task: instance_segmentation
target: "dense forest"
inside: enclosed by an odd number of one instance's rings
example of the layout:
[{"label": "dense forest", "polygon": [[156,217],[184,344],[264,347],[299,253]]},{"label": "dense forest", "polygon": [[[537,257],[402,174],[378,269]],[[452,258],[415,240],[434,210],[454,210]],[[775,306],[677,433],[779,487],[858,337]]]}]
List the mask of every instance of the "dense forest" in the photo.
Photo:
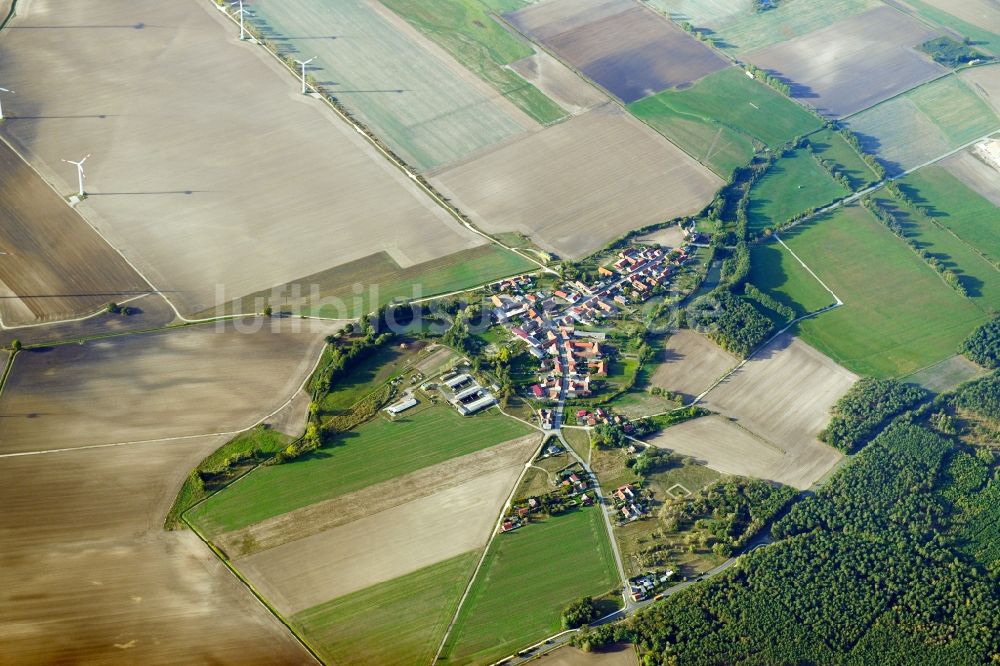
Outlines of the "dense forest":
[{"label": "dense forest", "polygon": [[965,340],[960,351],[971,360],[987,368],[997,368],[1000,364],[1000,315],[982,325]]},{"label": "dense forest", "polygon": [[858,449],[862,443],[871,437],[893,417],[912,407],[927,397],[927,393],[918,387],[891,380],[870,378],[865,377],[858,381],[834,406],[830,423],[820,436],[821,440],[847,453],[852,453]]},{"label": "dense forest", "polygon": [[906,415],[893,422],[819,492],[793,506],[772,528],[776,543],[743,556],[732,569],[704,584],[696,585],[642,611],[625,621],[589,630],[575,639],[585,649],[621,639],[638,644],[645,664],[765,664],[786,663],[847,664],[979,664],[1000,662],[1000,587],[996,572],[998,515],[996,454],[986,448],[973,452]]}]

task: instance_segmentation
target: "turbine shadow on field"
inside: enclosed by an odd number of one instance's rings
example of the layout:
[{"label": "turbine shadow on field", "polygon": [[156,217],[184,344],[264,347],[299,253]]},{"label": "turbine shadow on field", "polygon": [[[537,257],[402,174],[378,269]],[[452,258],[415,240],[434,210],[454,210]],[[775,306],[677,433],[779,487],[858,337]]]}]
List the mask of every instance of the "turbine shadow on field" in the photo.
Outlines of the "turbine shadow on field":
[{"label": "turbine shadow on field", "polygon": [[123,196],[146,195],[171,195],[176,194],[191,195],[195,193],[199,193],[210,192],[206,190],[175,190],[171,191],[144,191],[122,192],[88,192],[87,197],[106,196]]},{"label": "turbine shadow on field", "polygon": [[148,28],[172,28],[172,26],[149,25],[139,21],[138,23],[129,25],[35,25],[31,26],[13,25],[6,28],[8,30],[34,30],[57,29],[127,29],[140,30]]},{"label": "turbine shadow on field", "polygon": [[81,115],[37,115],[33,116],[21,115],[8,115],[5,119],[9,121],[24,120],[59,119],[106,119],[112,117],[117,117],[117,114],[83,114]]}]

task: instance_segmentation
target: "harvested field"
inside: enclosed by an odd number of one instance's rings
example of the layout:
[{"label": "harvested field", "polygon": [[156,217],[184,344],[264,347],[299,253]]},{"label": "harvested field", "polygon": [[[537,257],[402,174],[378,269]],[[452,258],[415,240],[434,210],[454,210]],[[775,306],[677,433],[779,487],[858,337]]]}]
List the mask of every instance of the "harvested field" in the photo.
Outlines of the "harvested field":
[{"label": "harvested field", "polygon": [[731,421],[719,416],[712,416],[689,421],[675,426],[648,440],[649,444],[682,455],[689,456],[719,472],[775,481],[801,489],[807,488],[825,475],[842,457],[837,451],[818,443],[810,447],[806,456],[802,451],[791,454]]},{"label": "harvested field", "polygon": [[759,352],[726,380],[707,394],[702,405],[736,420],[737,424],[776,446],[786,457],[778,480],[798,488],[806,488],[820,478],[840,456],[833,449],[818,442],[817,437],[829,420],[829,409],[859,378],[800,340],[785,333]]},{"label": "harvested field", "polygon": [[292,614],[346,594],[410,573],[485,545],[493,531],[502,506],[524,466],[519,463],[466,481],[461,484],[383,511],[369,515],[347,524],[236,560],[234,564],[280,612]]},{"label": "harvested field", "polygon": [[601,91],[580,77],[560,61],[545,52],[541,51],[533,55],[514,62],[508,66],[571,114],[578,115],[609,100]]},{"label": "harvested field", "polygon": [[507,19],[521,31],[548,47],[572,67],[581,72],[627,104],[668,88],[685,86],[727,65],[726,61],[707,47],[646,8],[630,0],[549,0],[506,15]]},{"label": "harvested field", "polygon": [[655,371],[651,379],[651,383],[668,391],[680,393],[687,403],[706,390],[729,370],[737,365],[738,359],[714,343],[706,337],[690,329],[680,329],[668,339],[664,356],[665,360]]},{"label": "harvested field", "polygon": [[753,64],[788,82],[792,90],[792,96],[810,105],[823,115],[837,117],[853,114],[948,71],[913,48],[941,34],[891,7],[883,6],[809,33],[801,37],[748,53],[745,57]]},{"label": "harvested field", "polygon": [[558,649],[545,656],[544,666],[639,666],[639,661],[634,647],[630,644],[618,644],[603,648],[599,651],[585,652],[569,646]]},{"label": "harvested field", "polygon": [[967,143],[1000,129],[1000,119],[985,101],[959,78],[952,75],[929,83],[905,94],[887,101],[850,118],[847,125],[858,135],[865,150],[877,154],[889,174],[896,175],[925,163]]},{"label": "harvested field", "polygon": [[[77,209],[185,314],[197,313],[227,301],[385,251],[404,268],[483,244],[483,239],[461,227],[348,125],[317,100],[299,95],[294,78],[261,48],[238,40],[232,23],[203,0],[79,3],[33,0],[4,33],[0,77],[6,87],[33,91],[5,108],[14,117],[3,124],[2,133],[60,192],[75,190],[75,173],[59,160],[94,153],[87,163],[89,196]],[[30,85],[40,75],[61,82],[58,86]],[[142,30],[100,29],[105,25],[143,26]]]},{"label": "harvested field", "polygon": [[188,471],[226,438],[202,437],[183,441],[0,459],[0,500],[5,508],[0,518],[0,540],[4,544],[0,558],[0,620],[4,662],[22,664],[86,663],[113,664],[221,663],[229,664],[315,663],[307,652],[191,532],[163,532],[163,518]]},{"label": "harvested field", "polygon": [[942,160],[937,164],[960,181],[967,187],[996,207],[1000,207],[1000,168],[989,165],[975,153],[977,148],[973,147]]},{"label": "harvested field", "polygon": [[262,28],[263,33],[282,52],[302,60],[317,56],[310,72],[322,87],[337,98],[416,169],[427,169],[447,163],[538,125],[400,17],[375,2],[363,0],[330,3],[313,0],[253,0],[254,23]]},{"label": "harvested field", "polygon": [[470,552],[378,585],[361,590],[298,613],[292,619],[325,660],[339,666],[409,666],[431,662],[450,623],[469,578],[479,559],[479,552]]},{"label": "harvested field", "polygon": [[1000,113],[1000,64],[995,64],[965,69],[958,74],[959,78],[970,87],[992,107],[995,112]]},{"label": "harvested field", "polygon": [[652,233],[636,240],[641,243],[674,248],[683,245],[686,241],[684,233],[679,225],[672,225],[668,227]]},{"label": "harvested field", "polygon": [[905,378],[906,382],[916,384],[935,393],[942,393],[950,391],[964,383],[983,376],[989,372],[961,355],[956,355],[929,367],[921,370]]},{"label": "harvested field", "polygon": [[607,104],[433,176],[434,183],[485,229],[492,232],[518,231],[530,236],[540,246],[565,258],[581,258],[629,230],[696,212],[706,204],[723,182],[685,153],[616,106]]},{"label": "harvested field", "polygon": [[0,346],[7,345],[14,339],[20,340],[24,345],[44,343],[120,333],[131,331],[140,331],[166,327],[175,321],[176,315],[164,298],[158,294],[148,294],[127,301],[126,306],[130,308],[130,314],[125,316],[104,311],[75,321],[55,322],[43,325],[34,325],[0,331]]},{"label": "harvested field", "polygon": [[[4,142],[0,141],[0,282],[0,325],[8,327],[92,314],[110,301],[120,301],[151,290],[150,286]],[[7,15],[0,12],[0,21]]]},{"label": "harvested field", "polygon": [[300,320],[273,320],[256,333],[240,332],[240,322],[220,326],[206,325],[154,333],[122,336],[84,343],[26,350],[18,355],[0,400],[0,454],[237,431],[279,407],[294,394],[312,369],[324,343],[323,337],[337,328],[333,324],[312,322],[317,328],[295,332],[294,327]]},{"label": "harvested field", "polygon": [[953,15],[957,18],[972,25],[979,26],[996,34],[1000,34],[1000,7],[992,0],[964,0],[957,2],[950,0],[923,0],[928,4]]},{"label": "harvested field", "polygon": [[950,287],[906,245],[860,206],[852,205],[796,226],[782,233],[782,238],[801,259],[844,301],[845,305],[801,322],[797,326],[802,339],[845,367],[859,374],[880,377],[900,377],[952,356],[962,340],[986,319],[981,310]]},{"label": "harvested field", "polygon": [[270,518],[240,530],[226,533],[212,540],[232,558],[243,557],[329,530],[464,484],[470,479],[482,477],[514,467],[520,469],[538,448],[539,435],[528,435],[481,451],[456,458],[328,500],[323,501]]}]

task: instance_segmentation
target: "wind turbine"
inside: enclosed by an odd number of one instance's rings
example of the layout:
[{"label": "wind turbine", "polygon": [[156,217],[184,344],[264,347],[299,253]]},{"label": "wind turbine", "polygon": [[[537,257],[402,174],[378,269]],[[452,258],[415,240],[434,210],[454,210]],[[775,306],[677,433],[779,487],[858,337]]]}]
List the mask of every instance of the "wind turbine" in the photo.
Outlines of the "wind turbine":
[{"label": "wind turbine", "polygon": [[[0,93],[7,93],[14,94],[14,91],[4,88],[0,87]],[[2,106],[2,99],[0,99],[0,120],[3,120],[4,118]]]},{"label": "wind turbine", "polygon": [[85,177],[84,172],[83,165],[91,155],[87,154],[84,158],[77,162],[63,159],[64,162],[75,165],[77,167],[79,186],[79,195],[81,199],[85,196],[84,187],[84,181]]},{"label": "wind turbine", "polygon": [[243,0],[238,0],[229,4],[232,7],[239,6],[235,13],[239,16],[240,30],[240,40],[246,40],[246,31],[244,21],[244,15],[248,13],[248,10],[244,9]]},{"label": "wind turbine", "polygon": [[302,61],[295,60],[301,67],[302,94],[307,94],[306,75],[306,66],[310,63],[316,59],[316,55],[308,60]]}]

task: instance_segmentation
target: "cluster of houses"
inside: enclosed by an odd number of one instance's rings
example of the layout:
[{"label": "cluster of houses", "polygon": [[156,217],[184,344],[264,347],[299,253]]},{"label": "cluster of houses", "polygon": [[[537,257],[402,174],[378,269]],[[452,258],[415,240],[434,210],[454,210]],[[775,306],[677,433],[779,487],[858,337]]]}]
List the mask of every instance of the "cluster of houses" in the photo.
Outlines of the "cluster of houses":
[{"label": "cluster of houses", "polygon": [[640,491],[631,484],[626,484],[617,488],[612,494],[616,511],[621,514],[620,522],[625,523],[632,522],[648,514],[648,509]]},{"label": "cluster of houses", "polygon": [[[509,279],[491,285],[492,320],[508,327],[513,336],[524,341],[530,354],[541,361],[543,373],[539,382],[530,388],[533,398],[554,400],[586,397],[592,394],[591,378],[608,375],[607,350],[602,346],[603,334],[577,330],[577,326],[588,326],[617,313],[621,307],[648,299],[659,286],[667,284],[674,269],[688,259],[688,247],[666,252],[661,246],[627,248],[618,253],[616,261],[609,267],[599,267],[599,281],[589,285],[579,280],[566,282],[553,291],[532,290],[533,282],[527,275]],[[562,395],[564,376],[567,380],[566,395]]]},{"label": "cluster of houses", "polygon": [[442,377],[440,389],[446,400],[454,406],[460,414],[468,416],[497,403],[496,399],[489,391],[484,388],[468,373],[462,373],[452,372]]},{"label": "cluster of houses", "polygon": [[590,488],[589,475],[576,462],[558,473],[557,487],[551,492],[539,497],[531,497],[515,502],[501,523],[500,532],[507,532],[517,529],[525,524],[532,513],[543,512],[551,514],[558,514],[570,508],[592,506],[595,500]]},{"label": "cluster of houses", "polygon": [[602,424],[620,426],[626,434],[631,434],[634,430],[634,425],[626,418],[620,415],[615,414],[604,408],[599,407],[592,411],[583,409],[576,411],[575,416],[577,425],[593,427]]},{"label": "cluster of houses", "polygon": [[650,572],[633,577],[629,579],[628,584],[629,595],[633,602],[640,602],[653,596],[657,589],[666,583],[670,581],[674,573],[671,569],[659,574]]}]

